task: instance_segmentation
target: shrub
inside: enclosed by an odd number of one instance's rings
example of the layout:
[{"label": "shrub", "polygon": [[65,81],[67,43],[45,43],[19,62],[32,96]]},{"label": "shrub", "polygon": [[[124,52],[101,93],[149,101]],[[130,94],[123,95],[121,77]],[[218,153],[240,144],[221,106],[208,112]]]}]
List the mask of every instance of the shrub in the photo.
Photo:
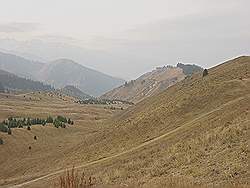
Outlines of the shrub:
[{"label": "shrub", "polygon": [[8,128],[8,134],[11,135],[12,133],[11,128]]},{"label": "shrub", "polygon": [[208,75],[208,70],[206,69],[204,69],[203,73],[203,77],[204,77]]},{"label": "shrub", "polygon": [[14,119],[9,120],[8,126],[11,128],[15,128],[19,126],[18,125],[17,120],[13,118]]},{"label": "shrub", "polygon": [[58,115],[56,119],[62,122],[67,123],[67,118],[59,115],[59,117]]},{"label": "shrub", "polygon": [[32,125],[36,125],[37,124],[37,120],[36,119],[32,119],[30,120],[31,124]]},{"label": "shrub", "polygon": [[44,126],[46,125],[46,121],[44,120],[42,123],[43,127]]},{"label": "shrub", "polygon": [[53,123],[53,124],[56,128],[60,128],[58,127],[62,125],[62,122],[57,119],[55,119]]},{"label": "shrub", "polygon": [[3,145],[4,142],[2,138],[0,138],[0,145]]},{"label": "shrub", "polygon": [[69,118],[67,123],[70,124],[71,124],[71,119]]},{"label": "shrub", "polygon": [[8,128],[5,124],[1,123],[0,124],[0,131],[3,132],[8,132]]},{"label": "shrub", "polygon": [[23,128],[23,121],[19,120],[17,122],[17,127],[19,128]]},{"label": "shrub", "polygon": [[68,122],[69,125],[73,125],[74,123],[69,117]]},{"label": "shrub", "polygon": [[66,127],[65,123],[62,123],[61,127],[63,128],[67,128]]},{"label": "shrub", "polygon": [[38,137],[34,136],[34,140],[37,140],[37,138]]},{"label": "shrub", "polygon": [[31,123],[31,122],[30,118],[27,118],[27,120],[26,124],[29,126],[33,125]]},{"label": "shrub", "polygon": [[28,125],[27,130],[31,130],[31,127],[29,126]]},{"label": "shrub", "polygon": [[49,118],[48,116],[46,122],[49,123],[53,123],[54,120],[53,119],[50,115]]}]

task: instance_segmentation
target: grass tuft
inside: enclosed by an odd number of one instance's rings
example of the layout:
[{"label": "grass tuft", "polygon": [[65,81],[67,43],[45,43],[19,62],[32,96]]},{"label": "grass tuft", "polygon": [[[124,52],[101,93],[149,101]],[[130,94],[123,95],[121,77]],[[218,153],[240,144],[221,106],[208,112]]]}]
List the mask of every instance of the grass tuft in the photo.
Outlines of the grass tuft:
[{"label": "grass tuft", "polygon": [[58,184],[55,184],[55,187],[66,188],[89,188],[94,186],[95,184],[96,186],[96,180],[94,177],[90,176],[89,177],[85,176],[84,172],[80,174],[73,166],[71,170],[66,170],[64,174],[60,176],[58,180]]}]

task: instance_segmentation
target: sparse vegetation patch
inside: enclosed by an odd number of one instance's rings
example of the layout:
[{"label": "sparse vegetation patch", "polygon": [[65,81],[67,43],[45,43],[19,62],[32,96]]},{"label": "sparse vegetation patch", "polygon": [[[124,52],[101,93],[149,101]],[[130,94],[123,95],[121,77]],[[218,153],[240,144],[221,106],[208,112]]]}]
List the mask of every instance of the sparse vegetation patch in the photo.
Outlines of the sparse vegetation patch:
[{"label": "sparse vegetation patch", "polygon": [[55,187],[66,188],[88,188],[96,186],[97,182],[96,183],[96,178],[91,176],[87,176],[83,173],[79,174],[79,173],[74,167],[70,170],[66,170],[64,174],[59,177],[58,182],[55,183]]},{"label": "sparse vegetation patch", "polygon": [[69,118],[67,118],[65,117],[60,115],[53,119],[54,118],[50,116],[45,119],[39,118],[18,118],[10,117],[2,122],[1,124],[0,122],[0,132],[5,132],[9,134],[11,134],[11,128],[20,128],[27,127],[27,130],[31,130],[31,126],[34,125],[40,125],[44,126],[48,123],[53,123],[54,126],[58,128],[60,127],[65,128],[66,128],[66,124],[73,125],[74,123],[74,121]]},{"label": "sparse vegetation patch", "polygon": [[104,105],[119,104],[123,104],[134,105],[134,103],[126,101],[118,100],[101,99],[100,99],[92,98],[91,99],[81,100],[76,101],[76,103],[83,104],[95,104]]}]

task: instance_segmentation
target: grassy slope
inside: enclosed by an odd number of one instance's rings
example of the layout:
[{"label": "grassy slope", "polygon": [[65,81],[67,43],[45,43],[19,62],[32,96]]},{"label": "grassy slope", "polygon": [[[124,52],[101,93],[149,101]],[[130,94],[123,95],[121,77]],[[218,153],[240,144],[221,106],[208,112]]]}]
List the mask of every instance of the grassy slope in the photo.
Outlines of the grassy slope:
[{"label": "grassy slope", "polygon": [[130,82],[126,85],[123,85],[108,92],[101,96],[101,98],[108,99],[116,99],[128,101],[132,102],[137,103],[148,97],[159,93],[160,92],[173,85],[177,82],[182,80],[185,78],[185,74],[184,74],[182,69],[178,68],[159,68],[161,69],[154,70],[143,75],[132,82]]},{"label": "grassy slope", "polygon": [[[81,164],[129,150],[122,155],[110,159],[85,168],[90,173],[94,174],[105,182],[124,183],[128,184],[133,183],[147,186],[164,184],[168,178],[173,176],[199,183],[221,183],[236,182],[245,183],[250,181],[247,169],[248,142],[247,131],[249,131],[250,77],[250,57],[241,57],[216,67],[209,70],[209,75],[203,78],[199,75],[195,75],[173,86],[156,96],[148,98],[105,123],[97,129],[95,133],[84,137],[84,141],[80,143],[74,143],[70,148],[66,148],[63,154],[56,162],[52,163],[54,170],[65,165]],[[33,167],[36,174],[32,174],[27,169],[27,174],[34,177],[42,172],[37,172],[38,167]],[[44,185],[46,180],[30,185],[38,187]],[[130,149],[139,145],[142,147],[130,150]],[[52,166],[46,172],[53,172]],[[85,133],[79,132],[79,136]],[[19,163],[21,168],[23,163]]]},{"label": "grassy slope", "polygon": [[176,132],[161,139],[145,147],[143,147],[109,163],[97,165],[97,169],[98,175],[103,176],[109,181],[130,183],[135,182],[141,183],[146,182],[153,182],[160,183],[163,179],[173,175],[191,177],[195,182],[206,183],[226,183],[231,182],[249,183],[249,175],[247,169],[247,156],[249,151],[247,148],[249,126],[250,122],[249,112],[250,104],[250,57],[241,57],[213,68],[209,70],[209,75],[203,79],[201,75],[196,75],[177,84],[155,97],[148,98],[115,119],[115,123],[109,122],[112,124],[106,132],[99,135],[88,154],[94,156],[94,152],[106,153],[116,153],[121,152],[136,146],[170,131],[179,128]]},{"label": "grassy slope", "polygon": [[[61,97],[50,93],[29,93],[20,95],[0,94],[0,119],[1,121],[10,116],[19,117],[40,117],[45,118],[49,115],[55,116],[62,115],[70,118],[75,121],[74,125],[65,129],[60,128],[58,129],[51,125],[43,127],[36,125],[32,126],[31,131],[23,128],[18,128],[12,129],[12,135],[0,132],[0,136],[4,141],[4,145],[0,145],[0,186],[9,182],[16,181],[16,179],[28,179],[31,177],[35,177],[53,170],[62,168],[72,163],[74,156],[71,156],[74,146],[83,143],[85,138],[93,135],[101,128],[96,125],[103,120],[110,117],[115,112],[108,109],[104,109],[103,106],[86,106],[73,103],[69,97]],[[37,140],[32,139],[36,134]],[[27,148],[31,146],[31,151]]]}]

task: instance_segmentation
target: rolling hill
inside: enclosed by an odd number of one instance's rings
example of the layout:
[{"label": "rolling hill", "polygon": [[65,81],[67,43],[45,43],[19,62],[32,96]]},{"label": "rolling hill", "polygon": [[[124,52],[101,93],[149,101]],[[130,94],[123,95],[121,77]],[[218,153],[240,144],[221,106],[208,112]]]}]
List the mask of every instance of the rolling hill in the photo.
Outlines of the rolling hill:
[{"label": "rolling hill", "polygon": [[49,85],[47,85],[41,82],[19,77],[13,74],[6,71],[0,70],[0,83],[4,89],[1,90],[12,91],[23,91],[21,92],[28,91],[50,91],[55,90]]},{"label": "rolling hill", "polygon": [[76,86],[84,92],[94,96],[98,96],[124,83],[125,81],[121,79],[113,77],[97,71],[90,69],[68,59],[59,59],[55,61],[48,63],[35,62],[21,57],[10,54],[0,52],[0,69],[4,70],[17,75],[18,76],[44,82],[53,86],[56,88],[60,88],[64,87],[68,85],[72,85]]},{"label": "rolling hill", "polygon": [[204,77],[199,73],[187,78],[164,91],[152,97],[149,97],[128,110],[112,119],[105,133],[101,133],[95,141],[94,152],[90,150],[86,151],[90,156],[97,152],[97,148],[106,147],[98,152],[103,156],[108,156],[119,153],[121,154],[94,166],[94,171],[92,166],[88,168],[95,172],[98,176],[107,173],[110,181],[120,183],[142,185],[146,187],[152,187],[156,185],[162,187],[166,187],[171,178],[175,178],[182,182],[193,182],[204,185],[211,184],[222,185],[234,183],[237,184],[249,184],[250,180],[247,168],[249,150],[247,149],[250,138],[248,134],[250,126],[250,116],[249,112],[250,104],[250,56],[244,56],[229,61],[208,70],[209,74]]},{"label": "rolling hill", "polygon": [[[208,70],[208,75],[203,77],[201,73],[197,73],[179,82],[156,95],[147,98],[105,121],[99,121],[94,118],[84,123],[82,115],[86,113],[89,108],[75,104],[64,103],[65,107],[60,103],[56,106],[63,115],[78,119],[77,125],[71,129],[61,130],[56,130],[51,127],[38,127],[30,132],[22,129],[13,130],[13,136],[3,135],[5,143],[0,149],[4,155],[0,155],[3,171],[0,171],[0,177],[5,180],[0,183],[7,187],[17,184],[21,187],[53,187],[54,183],[63,172],[65,168],[71,168],[74,164],[76,168],[94,176],[104,184],[119,185],[125,185],[122,187],[173,187],[177,184],[192,187],[196,184],[203,186],[214,185],[221,187],[228,185],[249,185],[248,155],[249,131],[250,116],[249,112],[250,96],[250,57],[244,56],[229,61]],[[55,113],[55,105],[47,101],[48,105],[42,104],[43,109]],[[26,110],[30,113],[41,113],[40,108]],[[4,102],[5,111],[4,118],[9,112],[7,102]],[[38,142],[33,140],[33,134],[39,135]],[[27,150],[28,145],[32,145],[32,151]],[[96,111],[90,111],[89,115],[95,115]],[[32,106],[32,100],[28,104]],[[99,107],[98,113],[102,112]],[[81,110],[80,115],[77,109]],[[62,143],[59,148],[58,143]]]},{"label": "rolling hill", "polygon": [[203,70],[201,67],[194,65],[186,65],[179,63],[178,62],[177,67],[167,66],[161,67],[157,67],[156,69],[141,76],[138,79],[127,82],[123,85],[108,92],[101,96],[101,98],[106,99],[115,100],[125,100],[127,101],[136,103],[146,98],[147,97],[154,95],[162,91],[178,82],[182,80],[187,76],[189,76],[193,73],[195,72],[199,72]]},{"label": "rolling hill", "polygon": [[67,95],[75,98],[78,99],[82,100],[89,99],[93,98],[93,97],[83,92],[79,89],[74,86],[70,85],[68,85],[62,88],[57,90],[57,92],[59,92],[65,95]]}]

